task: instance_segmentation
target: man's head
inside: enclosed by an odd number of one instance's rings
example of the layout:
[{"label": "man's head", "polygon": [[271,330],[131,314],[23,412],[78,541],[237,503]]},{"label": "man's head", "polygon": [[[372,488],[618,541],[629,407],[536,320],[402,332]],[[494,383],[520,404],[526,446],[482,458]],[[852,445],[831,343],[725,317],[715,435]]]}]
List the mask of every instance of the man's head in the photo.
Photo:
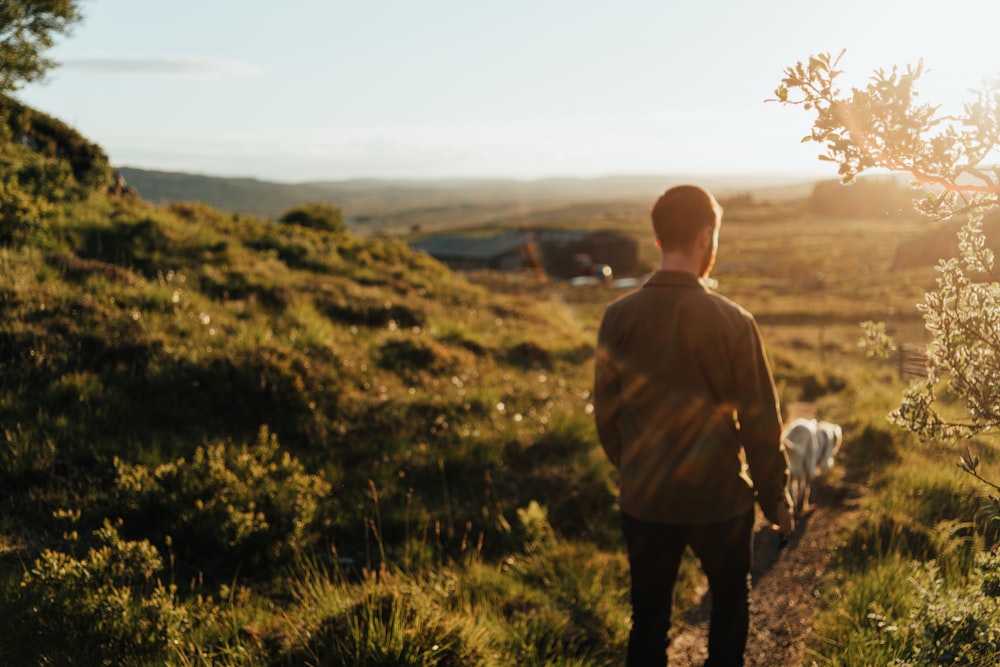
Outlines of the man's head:
[{"label": "man's head", "polygon": [[701,277],[707,277],[714,263],[717,246],[717,234],[722,214],[722,208],[707,189],[691,185],[680,185],[669,189],[655,202],[651,215],[658,246],[666,253],[690,253],[697,250],[701,255]]}]

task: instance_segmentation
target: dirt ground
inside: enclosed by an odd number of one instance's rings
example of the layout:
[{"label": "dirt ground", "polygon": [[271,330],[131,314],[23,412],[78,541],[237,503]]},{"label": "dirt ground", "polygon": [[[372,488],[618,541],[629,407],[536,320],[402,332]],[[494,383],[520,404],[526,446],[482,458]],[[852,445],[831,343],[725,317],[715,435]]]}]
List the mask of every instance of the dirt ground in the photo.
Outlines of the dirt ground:
[{"label": "dirt ground", "polygon": [[[814,504],[810,511],[797,521],[796,531],[784,546],[759,512],[752,577],[750,633],[746,654],[746,667],[798,667],[812,663],[806,647],[814,613],[821,603],[821,584],[829,559],[830,548],[839,537],[841,524],[853,510],[845,486],[830,487],[819,481],[814,489]],[[703,580],[698,593],[702,599],[688,613],[675,618],[669,654],[670,667],[701,667],[707,656],[707,628],[711,600]]]}]

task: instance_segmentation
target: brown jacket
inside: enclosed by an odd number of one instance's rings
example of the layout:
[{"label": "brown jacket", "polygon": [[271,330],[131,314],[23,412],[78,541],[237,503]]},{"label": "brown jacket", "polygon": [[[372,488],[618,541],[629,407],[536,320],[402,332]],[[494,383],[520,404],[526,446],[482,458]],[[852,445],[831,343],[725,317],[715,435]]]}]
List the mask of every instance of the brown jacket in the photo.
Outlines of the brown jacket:
[{"label": "brown jacket", "polygon": [[775,387],[756,322],[748,311],[705,287],[692,273],[659,271],[639,290],[609,305],[600,324],[595,369],[595,417],[599,438],[612,463],[618,467],[621,511],[640,520],[664,523],[707,523],[730,519],[748,510],[756,499],[766,516],[775,523],[777,503],[787,502],[788,460],[780,438],[781,424]]}]

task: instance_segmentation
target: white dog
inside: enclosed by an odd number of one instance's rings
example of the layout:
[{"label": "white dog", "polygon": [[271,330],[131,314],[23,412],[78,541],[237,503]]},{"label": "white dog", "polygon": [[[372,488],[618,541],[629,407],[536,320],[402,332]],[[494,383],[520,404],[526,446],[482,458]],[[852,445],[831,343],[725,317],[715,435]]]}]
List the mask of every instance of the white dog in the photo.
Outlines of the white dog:
[{"label": "white dog", "polygon": [[809,508],[809,497],[813,481],[828,472],[834,466],[834,458],[841,446],[843,437],[840,425],[829,422],[798,418],[789,423],[782,432],[782,439],[788,455],[790,472],[790,488],[796,509],[801,513]]}]

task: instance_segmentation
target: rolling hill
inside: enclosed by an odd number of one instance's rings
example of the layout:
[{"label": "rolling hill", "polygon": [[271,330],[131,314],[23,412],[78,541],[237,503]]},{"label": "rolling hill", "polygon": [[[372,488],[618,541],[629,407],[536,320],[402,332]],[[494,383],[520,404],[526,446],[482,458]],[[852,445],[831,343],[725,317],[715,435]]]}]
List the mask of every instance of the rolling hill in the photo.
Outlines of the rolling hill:
[{"label": "rolling hill", "polygon": [[467,224],[515,218],[533,212],[561,209],[571,205],[601,202],[623,202],[645,209],[656,195],[671,184],[694,180],[709,186],[722,197],[752,191],[756,198],[783,200],[806,197],[814,185],[791,177],[749,175],[702,177],[677,175],[613,176],[598,178],[553,178],[530,181],[503,179],[393,180],[364,179],[305,183],[277,183],[248,178],[230,178],[122,167],[118,170],[145,200],[160,204],[187,201],[201,202],[221,210],[272,219],[291,207],[305,202],[319,200],[337,204],[356,227],[388,231],[406,229],[418,225],[425,227],[446,226],[457,220]]}]

